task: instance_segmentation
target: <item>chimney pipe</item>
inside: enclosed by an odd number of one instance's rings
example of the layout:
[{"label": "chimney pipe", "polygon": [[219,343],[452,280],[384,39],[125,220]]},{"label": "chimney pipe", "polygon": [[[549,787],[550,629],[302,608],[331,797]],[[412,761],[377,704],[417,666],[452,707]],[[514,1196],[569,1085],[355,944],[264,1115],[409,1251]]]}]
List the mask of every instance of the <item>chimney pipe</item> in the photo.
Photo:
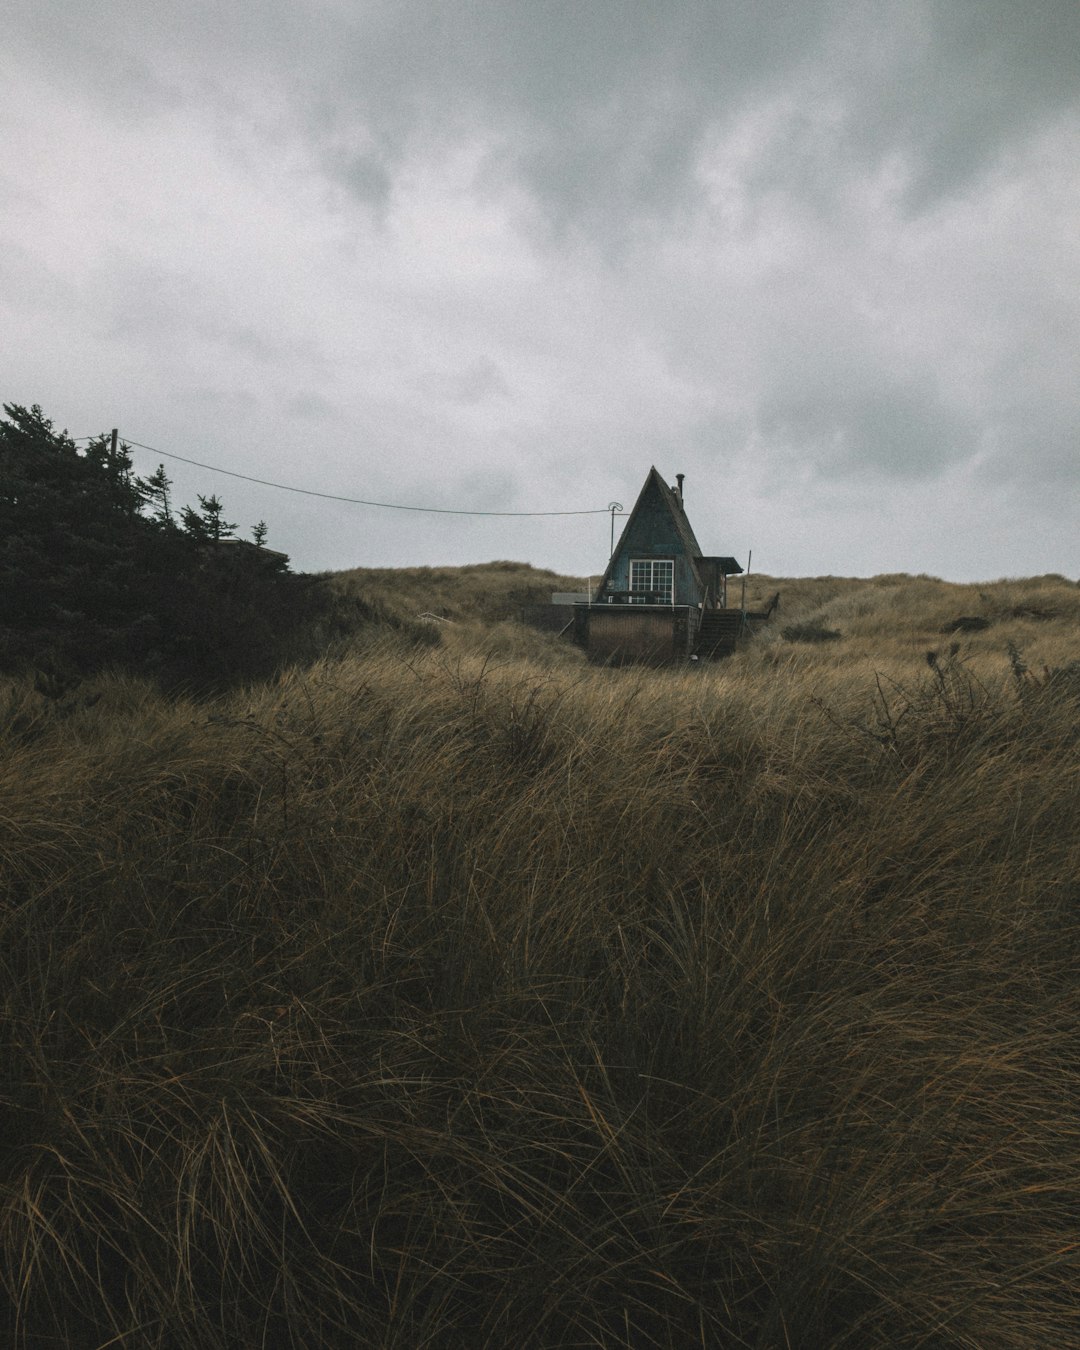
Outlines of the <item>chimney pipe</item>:
[{"label": "chimney pipe", "polygon": [[683,502],[683,485],[685,474],[681,473],[676,474],[677,486],[677,495],[680,506]]}]

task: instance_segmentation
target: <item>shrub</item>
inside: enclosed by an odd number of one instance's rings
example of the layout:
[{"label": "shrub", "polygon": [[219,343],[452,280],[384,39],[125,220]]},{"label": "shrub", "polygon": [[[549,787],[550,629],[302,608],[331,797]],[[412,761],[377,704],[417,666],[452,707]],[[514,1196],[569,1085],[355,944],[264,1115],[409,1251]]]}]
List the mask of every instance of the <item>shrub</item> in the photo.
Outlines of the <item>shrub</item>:
[{"label": "shrub", "polygon": [[991,626],[991,620],[980,616],[960,616],[946,623],[941,630],[944,635],[958,632],[976,632],[983,631]]},{"label": "shrub", "polygon": [[789,626],[782,629],[781,634],[783,639],[790,642],[811,643],[833,642],[841,639],[842,635],[839,631],[830,629],[811,623]]}]

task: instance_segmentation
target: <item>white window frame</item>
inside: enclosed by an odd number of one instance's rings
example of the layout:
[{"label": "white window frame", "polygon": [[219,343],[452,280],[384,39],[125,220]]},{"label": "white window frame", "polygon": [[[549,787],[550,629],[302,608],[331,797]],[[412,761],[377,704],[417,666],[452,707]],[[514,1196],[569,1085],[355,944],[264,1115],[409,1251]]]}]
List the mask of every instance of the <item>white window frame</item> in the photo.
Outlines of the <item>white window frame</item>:
[{"label": "white window frame", "polygon": [[668,599],[659,601],[649,600],[644,596],[638,600],[632,593],[629,602],[638,604],[649,603],[674,604],[674,558],[631,558],[629,562],[628,581],[628,588],[631,593],[636,591],[659,593],[666,592]]}]

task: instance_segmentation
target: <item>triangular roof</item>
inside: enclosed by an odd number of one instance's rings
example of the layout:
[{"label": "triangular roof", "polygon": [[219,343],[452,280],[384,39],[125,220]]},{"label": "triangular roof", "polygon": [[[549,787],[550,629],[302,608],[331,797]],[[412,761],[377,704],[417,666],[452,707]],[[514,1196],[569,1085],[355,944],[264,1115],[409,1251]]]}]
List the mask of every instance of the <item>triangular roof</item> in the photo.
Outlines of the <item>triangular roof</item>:
[{"label": "triangular roof", "polygon": [[652,466],[616,544],[596,593],[601,595],[609,581],[615,562],[619,555],[624,541],[633,528],[643,502],[651,489],[656,491],[669,512],[694,575],[701,585],[702,580],[696,564],[702,553],[679,498],[678,492],[666,483],[655,467]]}]

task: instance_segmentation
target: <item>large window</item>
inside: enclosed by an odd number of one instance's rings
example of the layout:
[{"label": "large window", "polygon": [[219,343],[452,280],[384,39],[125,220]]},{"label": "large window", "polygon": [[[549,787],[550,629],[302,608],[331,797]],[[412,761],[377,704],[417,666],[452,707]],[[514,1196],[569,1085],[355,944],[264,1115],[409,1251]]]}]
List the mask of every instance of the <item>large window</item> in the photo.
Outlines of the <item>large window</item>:
[{"label": "large window", "polygon": [[651,603],[672,604],[674,600],[674,562],[670,559],[632,559],[630,562],[629,589],[631,593],[631,603]]}]

